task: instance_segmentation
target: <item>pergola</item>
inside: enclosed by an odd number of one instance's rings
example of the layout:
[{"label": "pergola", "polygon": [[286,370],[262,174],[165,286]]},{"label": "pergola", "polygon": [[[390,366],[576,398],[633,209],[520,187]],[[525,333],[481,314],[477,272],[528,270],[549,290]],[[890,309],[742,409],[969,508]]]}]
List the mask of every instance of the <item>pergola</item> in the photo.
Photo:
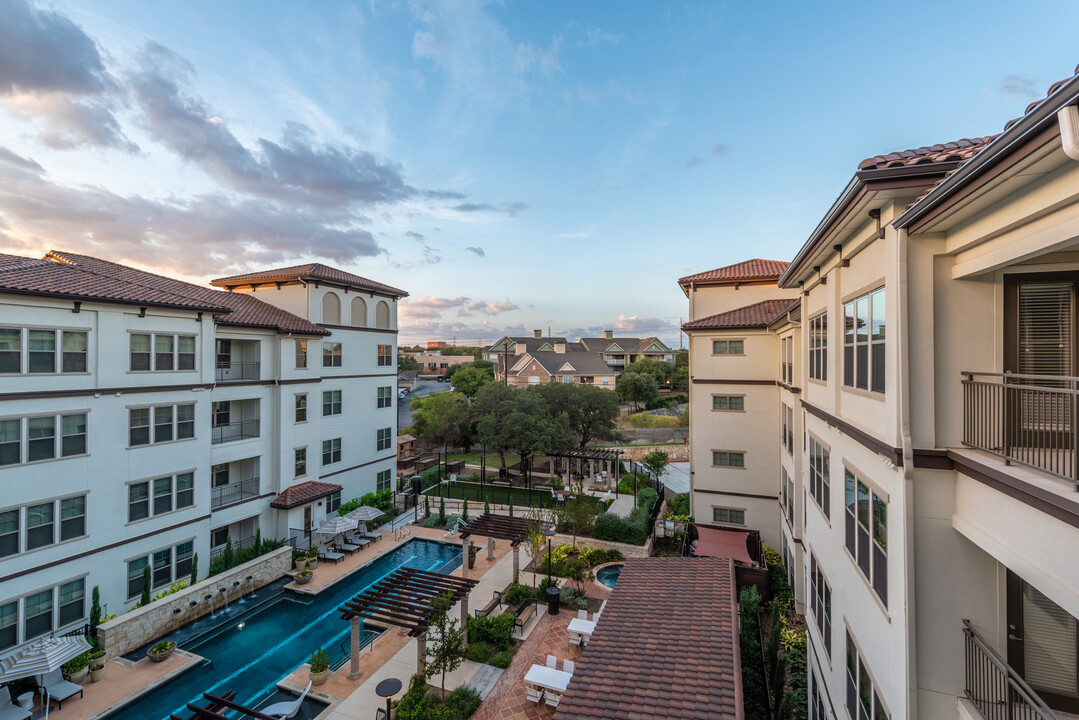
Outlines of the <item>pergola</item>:
[{"label": "pergola", "polygon": [[589,478],[594,480],[598,463],[602,471],[604,466],[609,470],[609,474],[613,477],[617,474],[618,464],[623,454],[623,450],[584,448],[568,452],[559,453],[554,456],[576,461],[579,468],[582,462],[588,462]]},{"label": "pergola", "polygon": [[[449,593],[451,604],[461,601],[461,624],[467,638],[468,596],[478,580],[441,574],[412,568],[402,567],[339,607],[342,619],[351,621],[351,654],[349,679],[360,678],[359,658],[360,628],[363,619],[373,619],[399,628],[418,639],[418,672],[424,672],[426,657],[426,635],[433,613],[432,599]],[[463,566],[467,569],[467,557]]]},{"label": "pergola", "polygon": [[528,533],[528,524],[525,518],[504,516],[488,513],[480,516],[460,530],[460,535],[466,547],[464,557],[468,557],[468,545],[470,536],[477,535],[488,538],[488,560],[494,560],[494,539],[500,539],[509,541],[513,550],[513,580],[517,581],[519,573],[519,545],[526,537]]},{"label": "pergola", "polygon": [[189,702],[185,707],[195,713],[186,719],[174,714],[169,714],[170,720],[232,720],[223,713],[229,710],[234,710],[248,717],[258,720],[278,720],[278,716],[269,716],[234,702],[236,692],[230,690],[222,696],[216,696],[209,693],[203,693],[203,698],[209,702],[207,706],[201,707]]}]

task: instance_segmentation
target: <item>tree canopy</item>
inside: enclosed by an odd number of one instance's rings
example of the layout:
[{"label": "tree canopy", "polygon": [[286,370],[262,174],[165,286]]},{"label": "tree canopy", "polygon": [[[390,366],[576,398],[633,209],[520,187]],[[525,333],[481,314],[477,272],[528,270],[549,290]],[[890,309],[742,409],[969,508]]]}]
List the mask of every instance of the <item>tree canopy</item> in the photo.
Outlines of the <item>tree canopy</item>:
[{"label": "tree canopy", "polygon": [[413,398],[410,405],[412,411],[413,433],[436,444],[463,445],[467,452],[470,448],[472,429],[468,401],[462,393],[452,392],[431,393],[427,396]]},{"label": "tree canopy", "polygon": [[614,435],[615,423],[619,414],[617,396],[609,391],[590,385],[551,383],[528,388],[530,392],[540,395],[553,415],[565,414],[569,429],[576,437],[578,447],[584,448],[590,441],[611,439]]},{"label": "tree canopy", "polygon": [[461,393],[471,400],[475,397],[480,388],[494,380],[493,370],[479,367],[474,363],[466,363],[455,367],[459,368],[451,375],[451,384],[454,390]]},{"label": "tree canopy", "polygon": [[637,410],[643,402],[645,405],[658,399],[658,384],[654,375],[648,372],[623,372],[616,380],[616,393],[620,399],[633,401]]}]

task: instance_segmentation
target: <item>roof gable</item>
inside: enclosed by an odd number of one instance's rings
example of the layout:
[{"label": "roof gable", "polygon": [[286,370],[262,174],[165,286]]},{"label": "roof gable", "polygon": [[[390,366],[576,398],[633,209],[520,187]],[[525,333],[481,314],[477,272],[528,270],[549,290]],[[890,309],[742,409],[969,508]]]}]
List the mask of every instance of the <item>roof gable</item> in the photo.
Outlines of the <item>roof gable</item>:
[{"label": "roof gable", "polygon": [[565,362],[559,369],[560,372],[575,372],[575,368],[568,362]]},{"label": "roof gable", "polygon": [[408,292],[335,268],[318,263],[313,263],[225,277],[212,280],[210,284],[221,287],[233,287],[252,284],[263,284],[301,280],[324,281],[349,286],[359,289],[379,292],[398,297],[408,297]]},{"label": "roof gable", "polygon": [[788,266],[789,262],[760,259],[753,259],[727,266],[683,277],[678,280],[680,285],[697,284],[733,284],[741,282],[772,280],[778,280]]},{"label": "roof gable", "polygon": [[792,300],[787,298],[767,300],[686,323],[682,326],[684,330],[717,330],[743,328],[765,328],[780,315],[792,307]]}]

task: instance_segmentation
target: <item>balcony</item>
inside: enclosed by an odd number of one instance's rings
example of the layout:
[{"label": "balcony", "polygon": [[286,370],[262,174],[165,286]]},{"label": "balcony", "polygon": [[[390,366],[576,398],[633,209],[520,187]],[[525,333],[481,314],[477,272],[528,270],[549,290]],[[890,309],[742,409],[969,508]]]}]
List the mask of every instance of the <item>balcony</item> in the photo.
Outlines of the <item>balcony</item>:
[{"label": "balcony", "polygon": [[217,382],[232,382],[255,381],[260,380],[260,341],[249,340],[217,339],[216,344],[216,353],[215,378]]},{"label": "balcony", "polygon": [[215,374],[215,381],[220,382],[245,381],[256,381],[260,379],[260,362],[256,361],[246,362],[240,362],[224,361],[218,360],[216,365]]},{"label": "balcony", "polygon": [[257,398],[248,400],[220,401],[212,403],[212,432],[211,441],[213,445],[260,437],[260,402]]},{"label": "balcony", "polygon": [[1079,378],[1064,376],[963,372],[963,444],[1004,458],[1006,463],[1028,466],[1067,481],[1079,492],[1079,435],[1076,431],[1075,420],[1079,415]]},{"label": "balcony", "polygon": [[968,620],[964,620],[965,652],[965,696],[985,720],[1058,720],[1058,717],[1023,679],[973,628]]},{"label": "balcony", "polygon": [[211,509],[215,510],[225,506],[231,505],[258,496],[260,488],[260,478],[256,476],[239,481],[217,486],[211,488]]},{"label": "balcony", "polygon": [[251,419],[212,426],[212,444],[219,444],[259,437],[260,431],[260,419]]}]

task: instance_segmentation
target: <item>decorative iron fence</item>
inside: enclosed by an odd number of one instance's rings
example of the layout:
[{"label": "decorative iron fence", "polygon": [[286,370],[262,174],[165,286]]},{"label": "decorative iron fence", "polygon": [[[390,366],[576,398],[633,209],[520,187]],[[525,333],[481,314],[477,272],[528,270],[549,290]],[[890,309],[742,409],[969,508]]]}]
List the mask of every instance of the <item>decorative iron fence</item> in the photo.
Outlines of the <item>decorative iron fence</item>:
[{"label": "decorative iron fence", "polygon": [[256,476],[237,483],[231,483],[211,488],[211,509],[215,509],[257,496],[259,494],[260,478]]},{"label": "decorative iron fence", "polygon": [[1036,693],[973,628],[969,620],[963,620],[965,641],[965,693],[986,720],[1059,720],[1057,716]]},{"label": "decorative iron fence", "polygon": [[260,431],[260,420],[258,419],[240,421],[216,426],[212,427],[212,444],[220,444],[245,439],[259,437]]},{"label": "decorative iron fence", "polygon": [[220,382],[239,381],[256,381],[260,379],[260,362],[256,361],[244,362],[223,362],[216,362],[215,376],[216,381]]}]

